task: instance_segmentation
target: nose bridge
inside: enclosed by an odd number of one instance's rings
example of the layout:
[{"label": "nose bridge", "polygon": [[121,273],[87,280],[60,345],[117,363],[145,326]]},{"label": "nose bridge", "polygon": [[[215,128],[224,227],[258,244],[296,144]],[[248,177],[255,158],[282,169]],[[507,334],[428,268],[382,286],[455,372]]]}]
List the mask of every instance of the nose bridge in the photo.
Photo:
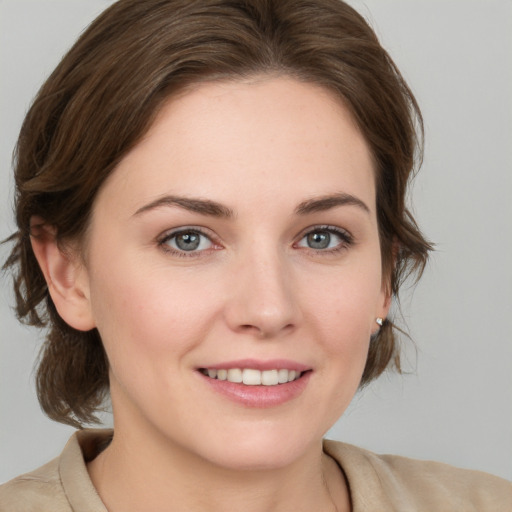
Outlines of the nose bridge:
[{"label": "nose bridge", "polygon": [[298,310],[293,291],[293,282],[291,270],[287,264],[286,256],[276,243],[272,243],[254,243],[238,255],[239,260],[233,279],[233,284],[230,302],[228,306],[228,317],[231,327],[236,330],[253,331],[264,337],[274,336],[284,329],[293,327],[298,319],[297,314]]}]

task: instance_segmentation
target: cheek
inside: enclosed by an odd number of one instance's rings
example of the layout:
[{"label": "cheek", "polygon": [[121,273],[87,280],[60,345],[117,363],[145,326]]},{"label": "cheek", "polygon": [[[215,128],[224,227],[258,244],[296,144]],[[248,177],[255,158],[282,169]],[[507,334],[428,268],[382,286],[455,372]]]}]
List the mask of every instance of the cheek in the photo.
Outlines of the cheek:
[{"label": "cheek", "polygon": [[305,282],[301,292],[304,298],[304,306],[311,315],[310,321],[323,333],[325,341],[331,350],[335,351],[341,348],[358,350],[362,342],[367,343],[374,329],[375,317],[382,299],[380,263],[377,259],[373,258],[368,261],[360,259],[357,265],[351,265],[327,272],[323,276],[317,275]]},{"label": "cheek", "polygon": [[[330,428],[345,411],[358,389],[366,363],[372,329],[373,307],[371,303],[375,303],[379,289],[373,282],[370,272],[364,273],[365,279],[361,279],[361,275],[341,273],[325,282],[324,292],[309,296],[308,300],[310,317],[305,319],[309,331],[307,336],[314,340],[317,353],[321,354],[318,360],[317,371],[321,386],[315,399],[315,409],[319,417],[323,418],[323,424]],[[377,283],[379,277],[377,272]]]},{"label": "cheek", "polygon": [[199,292],[197,280],[191,280],[190,276],[171,272],[168,268],[151,266],[136,258],[125,257],[110,264],[96,265],[97,270],[91,281],[91,301],[96,323],[112,365],[121,359],[125,365],[140,364],[141,357],[157,359],[164,356],[174,360],[176,355],[192,348],[199,342],[215,314],[213,310],[215,306],[214,302],[208,299],[214,295],[202,287]]}]

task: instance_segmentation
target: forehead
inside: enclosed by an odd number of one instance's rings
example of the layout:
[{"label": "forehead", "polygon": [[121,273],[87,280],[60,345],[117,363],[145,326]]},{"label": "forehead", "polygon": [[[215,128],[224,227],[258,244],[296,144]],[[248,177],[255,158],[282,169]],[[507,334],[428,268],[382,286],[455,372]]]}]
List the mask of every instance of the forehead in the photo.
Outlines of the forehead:
[{"label": "forehead", "polygon": [[261,77],[248,81],[205,82],[172,97],[164,104],[146,135],[121,162],[107,182],[105,189],[123,201],[125,194],[140,206],[159,194],[174,193],[208,197],[222,202],[239,200],[243,191],[245,204],[249,204],[252,197],[256,201],[288,198],[300,201],[308,195],[323,195],[334,192],[343,192],[361,196],[371,206],[374,201],[373,162],[369,148],[347,108],[333,93],[315,84],[301,82],[287,77]]}]

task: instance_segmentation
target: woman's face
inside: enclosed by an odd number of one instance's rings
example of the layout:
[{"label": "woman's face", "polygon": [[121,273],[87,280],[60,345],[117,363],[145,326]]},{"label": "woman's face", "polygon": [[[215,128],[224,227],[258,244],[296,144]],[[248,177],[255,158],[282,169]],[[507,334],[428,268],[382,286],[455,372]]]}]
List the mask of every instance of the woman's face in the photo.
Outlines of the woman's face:
[{"label": "woman's face", "polygon": [[104,342],[111,369],[111,390],[116,428],[127,435],[148,436],[222,466],[237,468],[267,468],[285,465],[318,448],[322,436],[345,410],[357,389],[364,367],[371,334],[378,328],[374,318],[386,315],[388,300],[382,281],[373,167],[368,146],[344,106],[321,87],[286,78],[263,78],[249,82],[204,83],[167,103],[144,139],[125,157],[102,188],[95,203],[87,247],[86,282],[91,314]]}]

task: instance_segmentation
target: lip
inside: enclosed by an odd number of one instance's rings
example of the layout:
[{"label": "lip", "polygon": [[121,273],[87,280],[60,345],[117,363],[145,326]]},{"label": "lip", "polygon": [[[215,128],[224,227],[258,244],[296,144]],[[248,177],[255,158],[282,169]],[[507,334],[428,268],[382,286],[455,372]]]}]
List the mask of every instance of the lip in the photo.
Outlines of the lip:
[{"label": "lip", "polygon": [[312,369],[311,367],[292,360],[284,359],[276,359],[263,361],[254,359],[243,359],[226,362],[214,363],[201,366],[201,368],[212,369],[225,369],[227,370],[235,368],[249,368],[262,371],[267,370],[278,369],[276,370],[283,369],[294,370],[300,372],[304,372]]},{"label": "lip", "polygon": [[249,408],[268,408],[280,406],[297,398],[303,393],[307,386],[312,373],[312,368],[294,361],[281,359],[277,360],[260,361],[252,359],[239,360],[208,365],[201,368],[216,368],[214,369],[248,368],[260,370],[281,369],[286,369],[298,371],[302,373],[301,377],[291,382],[270,386],[259,385],[251,386],[231,382],[224,380],[213,379],[200,372],[198,367],[196,373],[210,389],[236,404]]}]

